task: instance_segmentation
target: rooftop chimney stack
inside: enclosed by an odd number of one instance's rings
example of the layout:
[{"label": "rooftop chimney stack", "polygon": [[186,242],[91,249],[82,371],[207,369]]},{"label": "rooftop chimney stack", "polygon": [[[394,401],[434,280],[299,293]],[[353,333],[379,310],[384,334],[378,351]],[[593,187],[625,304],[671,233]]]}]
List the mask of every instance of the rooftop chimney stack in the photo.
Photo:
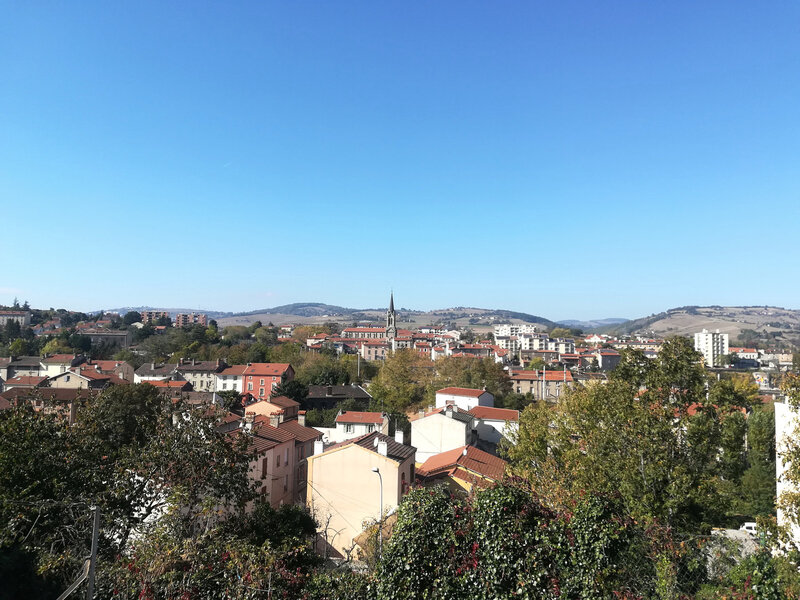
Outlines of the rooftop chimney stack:
[{"label": "rooftop chimney stack", "polygon": [[316,440],[314,443],[314,455],[317,455],[322,453],[324,448],[324,445],[322,440]]},{"label": "rooftop chimney stack", "polygon": [[379,454],[383,456],[387,456],[388,452],[388,445],[386,441],[379,441],[377,446],[377,450]]},{"label": "rooftop chimney stack", "polygon": [[404,443],[404,434],[402,430],[403,429],[397,428],[394,435],[394,438],[397,443],[402,444]]},{"label": "rooftop chimney stack", "polygon": [[305,426],[306,412],[307,411],[301,410],[298,413],[297,420],[299,425],[304,426]]}]

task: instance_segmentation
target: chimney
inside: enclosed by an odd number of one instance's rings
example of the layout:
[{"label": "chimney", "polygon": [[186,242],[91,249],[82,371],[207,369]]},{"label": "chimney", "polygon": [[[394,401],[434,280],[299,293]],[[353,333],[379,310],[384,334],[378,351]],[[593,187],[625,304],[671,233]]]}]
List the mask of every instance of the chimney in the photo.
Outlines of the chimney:
[{"label": "chimney", "polygon": [[271,427],[277,427],[282,421],[283,411],[278,411],[280,412],[272,413],[269,417]]},{"label": "chimney", "polygon": [[383,456],[387,456],[388,452],[388,445],[386,441],[378,441],[377,448],[378,453]]},{"label": "chimney", "polygon": [[425,410],[424,409],[420,409],[418,415],[419,418],[423,418],[425,414]]},{"label": "chimney", "polygon": [[324,449],[324,445],[322,440],[317,440],[315,441],[314,442],[314,448],[313,455],[317,455],[322,453]]},{"label": "chimney", "polygon": [[404,435],[402,429],[398,428],[397,428],[394,435],[394,438],[397,443],[402,444],[404,443]]},{"label": "chimney", "polygon": [[332,386],[327,386],[326,389],[326,395],[328,396],[332,396],[333,394],[332,390]]},{"label": "chimney", "polygon": [[255,413],[251,412],[245,414],[242,420],[242,428],[248,433],[252,432],[255,417]]},{"label": "chimney", "polygon": [[452,405],[448,405],[446,408],[446,416],[449,418],[453,418],[453,407]]},{"label": "chimney", "polygon": [[298,413],[297,420],[299,425],[304,426],[305,426],[306,412],[305,410],[299,410]]}]

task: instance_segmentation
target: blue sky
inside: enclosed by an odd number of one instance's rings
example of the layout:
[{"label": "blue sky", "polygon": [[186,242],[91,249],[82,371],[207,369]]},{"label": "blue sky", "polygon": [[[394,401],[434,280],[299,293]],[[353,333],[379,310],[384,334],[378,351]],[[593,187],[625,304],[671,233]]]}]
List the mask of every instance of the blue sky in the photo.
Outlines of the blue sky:
[{"label": "blue sky", "polygon": [[392,287],[399,306],[428,309],[459,305],[514,309],[553,318],[635,317],[686,304],[772,304],[799,309],[800,263],[796,242],[800,217],[800,5],[786,2],[368,2],[0,3],[0,304],[17,296],[37,306],[87,310],[131,304],[239,311],[309,300],[356,307],[385,306]]}]

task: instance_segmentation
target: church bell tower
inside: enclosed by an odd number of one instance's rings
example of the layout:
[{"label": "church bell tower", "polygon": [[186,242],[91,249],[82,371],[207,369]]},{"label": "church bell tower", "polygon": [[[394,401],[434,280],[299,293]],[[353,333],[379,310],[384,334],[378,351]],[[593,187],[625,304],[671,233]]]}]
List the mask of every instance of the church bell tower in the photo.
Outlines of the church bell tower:
[{"label": "church bell tower", "polygon": [[396,315],[394,307],[393,296],[393,291],[390,296],[390,301],[386,316],[386,336],[388,340],[393,340],[397,337]]}]

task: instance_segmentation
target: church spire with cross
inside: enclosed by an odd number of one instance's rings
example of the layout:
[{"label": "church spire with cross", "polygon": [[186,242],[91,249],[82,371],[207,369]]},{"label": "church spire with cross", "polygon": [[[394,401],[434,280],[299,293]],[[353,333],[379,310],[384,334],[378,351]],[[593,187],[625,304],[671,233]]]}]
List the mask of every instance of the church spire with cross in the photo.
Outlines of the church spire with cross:
[{"label": "church spire with cross", "polygon": [[392,340],[396,339],[397,334],[396,319],[396,315],[394,307],[393,294],[392,290],[390,297],[390,301],[386,316],[386,335],[387,339]]}]

